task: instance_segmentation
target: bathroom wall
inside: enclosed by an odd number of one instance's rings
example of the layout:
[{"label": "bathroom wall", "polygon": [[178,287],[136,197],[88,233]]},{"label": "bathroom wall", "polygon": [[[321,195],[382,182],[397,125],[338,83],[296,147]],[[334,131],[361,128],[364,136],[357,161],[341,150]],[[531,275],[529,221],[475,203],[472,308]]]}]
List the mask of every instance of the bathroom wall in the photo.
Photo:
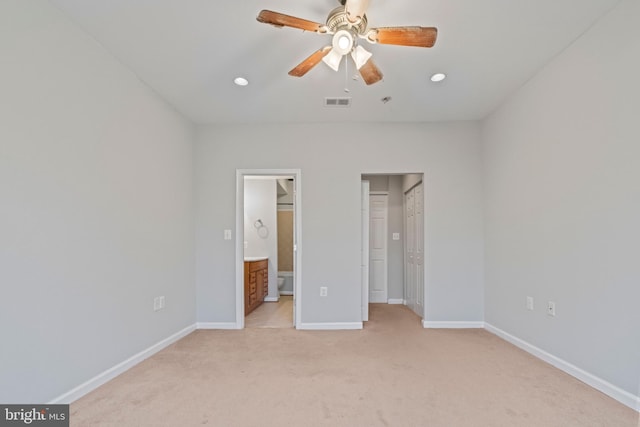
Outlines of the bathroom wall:
[{"label": "bathroom wall", "polygon": [[[276,191],[276,180],[272,178],[252,177],[246,177],[244,185],[244,236],[245,246],[244,253],[245,257],[268,256],[269,260],[269,290],[267,298],[277,300],[277,280],[278,258],[277,238]],[[262,222],[262,226],[256,227],[256,222],[259,218]]]},{"label": "bathroom wall", "polygon": [[278,243],[278,277],[283,277],[285,281],[283,286],[279,293],[282,295],[293,295],[293,278],[294,262],[293,243],[294,221],[294,184],[293,180],[284,179],[280,181],[288,193],[277,197]]}]

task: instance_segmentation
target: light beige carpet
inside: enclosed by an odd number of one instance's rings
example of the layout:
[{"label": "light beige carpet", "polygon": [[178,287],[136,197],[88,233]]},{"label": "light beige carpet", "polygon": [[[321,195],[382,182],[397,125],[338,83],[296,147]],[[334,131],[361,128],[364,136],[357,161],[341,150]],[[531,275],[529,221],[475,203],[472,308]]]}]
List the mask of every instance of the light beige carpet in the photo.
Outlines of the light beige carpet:
[{"label": "light beige carpet", "polygon": [[77,426],[395,426],[597,426],[638,427],[638,413],[483,330],[424,330],[413,312],[401,306],[371,305],[370,322],[360,331],[300,331],[293,329],[246,329],[239,331],[196,331],[71,405],[71,426]]}]

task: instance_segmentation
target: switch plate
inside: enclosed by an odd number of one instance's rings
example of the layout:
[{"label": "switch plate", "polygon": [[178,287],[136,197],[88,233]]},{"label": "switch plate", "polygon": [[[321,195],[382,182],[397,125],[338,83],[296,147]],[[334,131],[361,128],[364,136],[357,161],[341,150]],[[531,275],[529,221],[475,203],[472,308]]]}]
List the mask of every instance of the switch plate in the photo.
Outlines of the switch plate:
[{"label": "switch plate", "polygon": [[159,299],[159,307],[160,309],[164,309],[165,307],[165,296],[160,296]]},{"label": "switch plate", "polygon": [[153,307],[154,311],[156,311],[160,310],[160,304],[159,297],[154,297],[153,303]]},{"label": "switch plate", "polygon": [[328,288],[323,286],[324,287],[320,287],[320,296],[322,297],[326,297],[328,294]]},{"label": "switch plate", "polygon": [[554,316],[556,315],[556,311],[555,302],[551,301],[548,302],[547,310],[547,314],[550,316]]},{"label": "switch plate", "polygon": [[529,296],[527,296],[526,299],[526,308],[531,311],[535,310],[534,309],[534,302],[533,297]]},{"label": "switch plate", "polygon": [[392,239],[396,241],[400,240],[400,233],[393,233],[392,235]]},{"label": "switch plate", "polygon": [[225,229],[224,232],[224,240],[231,240],[232,238],[232,230],[228,229]]}]

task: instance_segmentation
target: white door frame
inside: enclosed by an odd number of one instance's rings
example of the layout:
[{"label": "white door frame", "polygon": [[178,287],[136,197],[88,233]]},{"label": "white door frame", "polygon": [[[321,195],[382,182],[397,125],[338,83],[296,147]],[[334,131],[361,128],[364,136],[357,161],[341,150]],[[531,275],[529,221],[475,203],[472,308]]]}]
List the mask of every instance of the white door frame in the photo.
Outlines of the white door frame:
[{"label": "white door frame", "polygon": [[361,286],[362,290],[361,295],[361,316],[363,322],[369,320],[369,235],[369,202],[370,182],[365,180],[361,180]]},{"label": "white door frame", "polygon": [[[428,242],[427,235],[428,231],[427,222],[427,214],[426,209],[427,203],[427,189],[426,184],[427,178],[427,174],[425,171],[405,170],[407,171],[389,170],[382,169],[380,170],[371,170],[361,171],[361,175],[416,175],[418,174],[422,175],[423,189],[423,231],[422,229],[425,260],[424,259],[423,266],[423,304],[422,322],[426,321],[427,291],[427,284],[428,280],[426,255]],[[403,216],[404,214],[404,190],[403,193]],[[402,263],[406,263],[405,259]]]},{"label": "white door frame", "polygon": [[294,180],[294,296],[294,327],[300,329],[302,314],[301,305],[302,272],[301,215],[301,169],[236,169],[236,176],[236,301],[236,329],[244,329],[244,201],[244,178],[252,176],[292,176]]}]

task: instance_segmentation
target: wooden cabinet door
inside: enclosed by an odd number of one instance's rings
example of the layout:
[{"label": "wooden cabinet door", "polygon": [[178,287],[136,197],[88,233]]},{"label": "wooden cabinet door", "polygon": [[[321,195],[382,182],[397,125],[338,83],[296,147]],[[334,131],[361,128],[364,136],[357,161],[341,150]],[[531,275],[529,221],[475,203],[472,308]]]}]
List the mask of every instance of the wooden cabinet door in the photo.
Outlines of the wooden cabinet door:
[{"label": "wooden cabinet door", "polygon": [[268,294],[268,261],[266,260],[261,261],[245,262],[244,277],[245,281],[244,285],[245,295],[245,316],[248,314],[260,305]]}]

